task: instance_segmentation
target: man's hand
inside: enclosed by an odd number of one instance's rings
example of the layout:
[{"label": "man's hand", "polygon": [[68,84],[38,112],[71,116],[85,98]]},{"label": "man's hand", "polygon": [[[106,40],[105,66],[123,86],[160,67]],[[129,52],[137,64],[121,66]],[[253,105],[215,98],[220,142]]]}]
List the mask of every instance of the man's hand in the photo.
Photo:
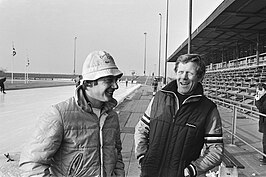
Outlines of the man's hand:
[{"label": "man's hand", "polygon": [[260,91],[259,91],[256,93],[255,100],[259,100],[265,93],[266,92]]},{"label": "man's hand", "polygon": [[190,177],[188,168],[185,168],[184,171],[184,176],[186,177]]},{"label": "man's hand", "polygon": [[258,89],[257,87],[256,92],[255,100],[259,100],[266,92],[266,90],[264,88],[260,89]]},{"label": "man's hand", "polygon": [[258,100],[260,99],[260,97],[257,93],[255,96],[255,100],[259,101]]}]

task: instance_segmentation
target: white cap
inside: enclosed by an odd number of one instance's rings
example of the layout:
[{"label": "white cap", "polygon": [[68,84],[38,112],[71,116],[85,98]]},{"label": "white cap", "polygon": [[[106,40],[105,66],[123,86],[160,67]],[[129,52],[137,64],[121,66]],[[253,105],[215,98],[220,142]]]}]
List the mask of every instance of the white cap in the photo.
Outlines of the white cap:
[{"label": "white cap", "polygon": [[118,68],[115,63],[113,57],[108,53],[104,51],[94,51],[88,55],[83,65],[82,74],[83,80],[96,80],[102,77],[109,76],[121,77],[123,74]]}]

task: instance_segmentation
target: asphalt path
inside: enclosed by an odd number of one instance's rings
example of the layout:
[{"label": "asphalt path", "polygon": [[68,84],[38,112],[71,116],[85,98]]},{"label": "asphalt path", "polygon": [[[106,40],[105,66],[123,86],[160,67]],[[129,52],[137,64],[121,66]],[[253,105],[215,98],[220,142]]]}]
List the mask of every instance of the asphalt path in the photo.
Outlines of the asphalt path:
[{"label": "asphalt path", "polygon": [[[30,136],[34,128],[37,118],[51,105],[65,100],[74,95],[75,91],[75,86],[70,86],[55,87],[39,88],[29,89],[15,90],[11,90],[6,94],[0,93],[0,152],[1,154],[9,152],[20,152]],[[114,97],[118,100],[119,104],[127,96],[141,86],[138,84],[130,84],[126,87],[124,83],[121,83],[118,90],[114,93]]]}]

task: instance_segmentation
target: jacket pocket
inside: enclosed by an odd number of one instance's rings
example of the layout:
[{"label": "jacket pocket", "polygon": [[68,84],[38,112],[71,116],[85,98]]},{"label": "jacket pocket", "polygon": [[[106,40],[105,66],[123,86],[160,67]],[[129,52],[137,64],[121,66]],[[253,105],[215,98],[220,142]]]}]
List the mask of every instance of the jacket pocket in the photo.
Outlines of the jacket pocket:
[{"label": "jacket pocket", "polygon": [[194,144],[195,143],[195,139],[197,136],[198,127],[194,124],[190,123],[186,123],[185,125],[187,132],[185,143],[185,144],[190,146]]},{"label": "jacket pocket", "polygon": [[78,177],[79,174],[82,170],[82,165],[83,155],[84,154],[80,153],[75,156],[70,164],[68,172],[68,177]]}]

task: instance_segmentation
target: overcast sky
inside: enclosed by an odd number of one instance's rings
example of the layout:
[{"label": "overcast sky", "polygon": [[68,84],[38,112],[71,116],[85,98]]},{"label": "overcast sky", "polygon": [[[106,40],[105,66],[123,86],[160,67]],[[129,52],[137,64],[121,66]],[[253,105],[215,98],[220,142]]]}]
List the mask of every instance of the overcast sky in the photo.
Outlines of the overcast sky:
[{"label": "overcast sky", "polygon": [[[104,50],[110,53],[114,58],[118,66],[125,75],[129,75],[133,70],[139,75],[143,75],[144,67],[145,31],[147,40],[146,47],[147,61],[146,74],[150,74],[153,72],[158,75],[159,40],[160,18],[159,13],[162,13],[162,31],[161,35],[162,39],[161,50],[161,76],[164,72],[165,46],[166,0],[0,0],[0,69],[11,71],[19,72],[24,72],[27,59],[28,57],[30,61],[29,72],[48,73],[73,73],[74,67],[74,38],[77,37],[76,42],[76,73],[81,73],[82,64],[88,54],[95,50]],[[168,55],[169,57],[188,36],[188,4],[189,0],[169,0],[169,22],[168,45]],[[223,0],[193,0],[193,3],[192,32],[214,11]],[[168,75],[172,76],[173,66],[168,63]],[[12,44],[13,42],[17,54],[12,58]]]}]

